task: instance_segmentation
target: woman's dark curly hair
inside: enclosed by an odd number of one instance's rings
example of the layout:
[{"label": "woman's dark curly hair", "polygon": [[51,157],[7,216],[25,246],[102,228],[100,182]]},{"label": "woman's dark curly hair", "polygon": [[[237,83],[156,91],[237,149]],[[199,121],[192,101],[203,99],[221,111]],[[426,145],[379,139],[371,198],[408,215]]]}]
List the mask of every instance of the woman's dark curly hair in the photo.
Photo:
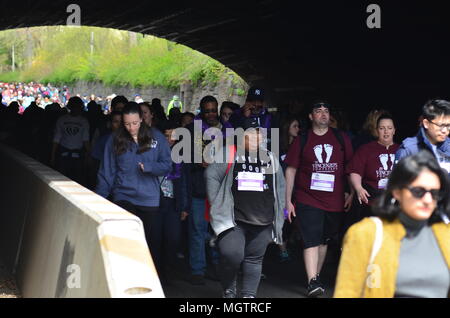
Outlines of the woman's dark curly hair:
[{"label": "woman's dark curly hair", "polygon": [[[114,151],[116,155],[120,155],[124,153],[130,149],[132,144],[134,140],[125,127],[124,123],[123,116],[129,114],[138,114],[140,119],[144,118],[143,117],[142,110],[138,104],[134,102],[128,102],[125,106],[122,111],[122,122],[120,127],[114,136]],[[142,122],[139,129],[138,134],[138,148],[137,153],[139,154],[149,150],[150,149],[153,136],[151,128],[150,128]]]},{"label": "woman's dark curly hair", "polygon": [[392,203],[393,195],[393,191],[397,189],[403,189],[409,186],[420,174],[425,168],[438,176],[441,185],[440,189],[442,194],[437,203],[437,208],[433,213],[429,220],[429,224],[442,222],[445,217],[450,217],[449,209],[450,197],[449,177],[447,172],[441,168],[434,156],[428,150],[422,150],[416,154],[403,158],[395,166],[389,178],[387,189],[374,203],[372,207],[374,214],[382,218],[392,221],[397,218],[401,210],[398,202]]}]

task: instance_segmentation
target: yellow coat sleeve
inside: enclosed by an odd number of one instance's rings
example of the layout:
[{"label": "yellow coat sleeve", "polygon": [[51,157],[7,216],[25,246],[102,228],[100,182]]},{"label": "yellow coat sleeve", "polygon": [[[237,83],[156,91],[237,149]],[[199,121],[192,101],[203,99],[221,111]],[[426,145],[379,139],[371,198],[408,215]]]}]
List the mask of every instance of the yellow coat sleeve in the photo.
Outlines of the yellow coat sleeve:
[{"label": "yellow coat sleeve", "polygon": [[343,246],[343,250],[340,261],[334,295],[335,298],[360,298],[365,288],[368,275],[367,269],[375,236],[375,223],[371,220],[367,218],[349,228],[345,236]]}]

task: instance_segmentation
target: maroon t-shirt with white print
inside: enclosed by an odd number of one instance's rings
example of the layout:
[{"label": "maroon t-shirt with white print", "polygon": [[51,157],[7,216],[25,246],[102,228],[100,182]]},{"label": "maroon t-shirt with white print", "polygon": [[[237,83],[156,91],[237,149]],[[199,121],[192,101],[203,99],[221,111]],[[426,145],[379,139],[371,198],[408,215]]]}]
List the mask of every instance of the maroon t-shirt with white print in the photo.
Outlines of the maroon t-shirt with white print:
[{"label": "maroon t-shirt with white print", "polygon": [[387,184],[387,179],[391,173],[395,160],[395,154],[399,148],[399,144],[394,144],[388,148],[380,144],[376,141],[374,141],[360,147],[355,153],[353,157],[347,166],[346,172],[349,174],[352,173],[358,173],[362,178],[362,182],[367,184],[373,188],[383,190]]},{"label": "maroon t-shirt with white print", "polygon": [[294,197],[296,202],[304,204],[330,212],[343,212],[344,208],[344,189],[346,176],[345,171],[345,165],[351,158],[353,154],[352,146],[349,137],[342,131],[337,132],[342,135],[345,145],[345,159],[344,156],[344,150],[333,132],[330,128],[325,135],[319,136],[312,131],[314,130],[309,130],[307,141],[301,155],[301,136],[298,136],[290,147],[285,161],[286,165],[297,169],[295,180]]}]

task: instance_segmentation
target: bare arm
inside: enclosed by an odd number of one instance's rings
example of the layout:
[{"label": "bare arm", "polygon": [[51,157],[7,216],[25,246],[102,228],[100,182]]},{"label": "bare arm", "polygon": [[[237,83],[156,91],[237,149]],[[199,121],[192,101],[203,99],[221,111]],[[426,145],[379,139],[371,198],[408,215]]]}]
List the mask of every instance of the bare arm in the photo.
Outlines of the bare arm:
[{"label": "bare arm", "polygon": [[292,216],[296,217],[295,210],[295,209],[292,203],[292,195],[294,184],[297,169],[292,167],[288,166],[285,172],[286,188],[285,203],[288,214],[288,218],[289,222],[292,222]]},{"label": "bare arm", "polygon": [[362,178],[359,174],[355,173],[351,173],[350,176],[350,181],[357,194],[360,205],[363,201],[366,204],[368,204],[368,197],[370,197],[370,195],[362,186]]}]

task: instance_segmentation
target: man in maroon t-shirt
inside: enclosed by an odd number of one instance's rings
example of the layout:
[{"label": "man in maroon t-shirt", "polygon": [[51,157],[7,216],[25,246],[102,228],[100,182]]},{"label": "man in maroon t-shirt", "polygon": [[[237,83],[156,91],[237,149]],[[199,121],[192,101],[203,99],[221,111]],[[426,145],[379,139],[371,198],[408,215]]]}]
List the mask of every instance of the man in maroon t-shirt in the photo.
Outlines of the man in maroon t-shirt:
[{"label": "man in maroon t-shirt", "polygon": [[[342,224],[343,212],[350,208],[353,194],[345,193],[345,185],[346,181],[345,166],[353,154],[352,146],[350,140],[346,134],[340,131],[329,128],[330,116],[329,111],[330,105],[325,102],[317,102],[313,106],[309,117],[312,123],[312,128],[306,133],[307,138],[298,136],[290,148],[284,163],[288,166],[285,173],[286,179],[286,208],[289,214],[288,219],[292,223],[292,217],[296,217],[295,223],[299,226],[304,245],[304,258],[308,279],[308,296],[312,297],[324,294],[324,288],[319,278],[319,274],[323,265],[327,250],[327,244],[329,240],[336,237]],[[295,209],[292,203],[292,195],[295,179]]]}]

